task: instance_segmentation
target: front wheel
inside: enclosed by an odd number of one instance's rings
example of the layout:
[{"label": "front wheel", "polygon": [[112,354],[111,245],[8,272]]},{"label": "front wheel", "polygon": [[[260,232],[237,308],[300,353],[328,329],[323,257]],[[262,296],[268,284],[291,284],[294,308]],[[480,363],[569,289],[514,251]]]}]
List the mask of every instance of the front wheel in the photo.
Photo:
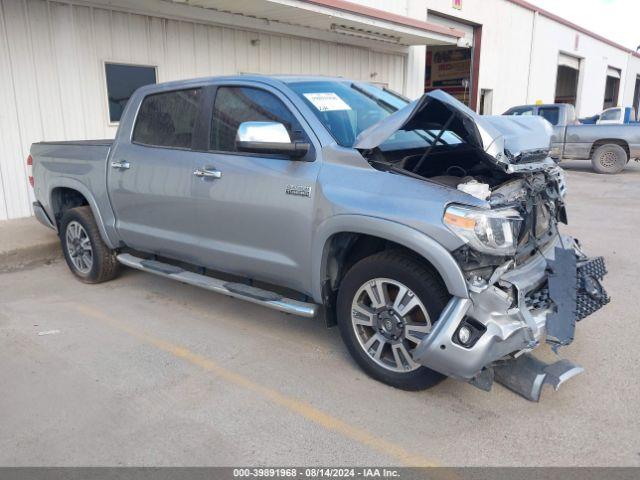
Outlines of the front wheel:
[{"label": "front wheel", "polygon": [[432,271],[405,253],[394,251],[384,251],[359,261],[346,274],[339,289],[337,305],[338,323],[343,340],[353,358],[366,373],[375,379],[394,387],[406,390],[420,390],[432,387],[444,379],[443,375],[415,362],[412,355],[414,349],[428,335],[448,300],[448,293]]},{"label": "front wheel", "polygon": [[100,283],[110,280],[116,276],[120,267],[114,251],[105,244],[100,235],[99,230],[89,206],[83,206],[67,210],[62,217],[60,228],[60,238],[65,259],[72,273],[82,281],[86,283]]}]

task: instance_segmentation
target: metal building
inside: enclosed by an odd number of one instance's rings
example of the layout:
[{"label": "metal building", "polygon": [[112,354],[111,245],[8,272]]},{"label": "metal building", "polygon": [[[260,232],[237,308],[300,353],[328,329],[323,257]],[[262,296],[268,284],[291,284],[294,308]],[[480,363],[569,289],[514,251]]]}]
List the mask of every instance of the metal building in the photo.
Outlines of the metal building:
[{"label": "metal building", "polygon": [[378,83],[414,97],[432,88],[444,88],[482,113],[500,113],[516,103],[572,101],[582,115],[595,113],[608,104],[637,102],[640,88],[640,59],[626,49],[518,0],[40,0],[0,0],[0,220],[31,215],[32,192],[28,185],[25,159],[32,141],[114,137],[121,110],[132,90],[141,84],[210,75],[246,73],[300,73],[337,75]]}]

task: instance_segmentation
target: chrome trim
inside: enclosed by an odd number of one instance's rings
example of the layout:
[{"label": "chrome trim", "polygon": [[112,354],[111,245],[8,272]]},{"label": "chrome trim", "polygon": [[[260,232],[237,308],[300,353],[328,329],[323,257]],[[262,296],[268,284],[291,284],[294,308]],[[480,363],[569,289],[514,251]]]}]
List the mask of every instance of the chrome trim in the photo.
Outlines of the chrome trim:
[{"label": "chrome trim", "polygon": [[237,131],[236,138],[236,142],[253,142],[276,143],[282,143],[287,144],[291,143],[291,138],[286,128],[282,123],[267,121],[248,121],[240,124]]},{"label": "chrome trim", "polygon": [[111,167],[116,169],[123,170],[130,169],[131,165],[128,161],[124,160],[119,160],[121,161],[112,161],[111,163]]},{"label": "chrome trim", "polygon": [[195,170],[194,169],[193,175],[197,177],[204,178],[211,178],[218,179],[222,177],[222,173],[219,171],[215,169],[202,167]]}]

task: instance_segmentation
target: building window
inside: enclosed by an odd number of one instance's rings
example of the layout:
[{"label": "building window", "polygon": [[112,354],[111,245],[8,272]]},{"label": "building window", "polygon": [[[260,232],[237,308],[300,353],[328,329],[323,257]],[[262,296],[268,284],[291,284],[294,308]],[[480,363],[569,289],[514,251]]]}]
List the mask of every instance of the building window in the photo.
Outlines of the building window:
[{"label": "building window", "polygon": [[637,76],[635,81],[635,85],[633,99],[633,106],[635,110],[635,113],[634,118],[638,118],[638,113],[640,113],[640,76]]},{"label": "building window", "polygon": [[578,98],[578,90],[581,66],[581,59],[563,53],[559,53],[556,81],[556,88],[555,92],[554,103],[564,103],[576,106]]},{"label": "building window", "polygon": [[105,68],[109,109],[109,118],[110,122],[119,122],[123,111],[127,102],[135,90],[142,86],[156,83],[156,68],[151,66],[140,66],[111,63],[106,63]]},{"label": "building window", "polygon": [[605,109],[617,106],[621,75],[621,70],[609,67],[608,66],[605,87],[605,92],[604,96],[603,109]]}]

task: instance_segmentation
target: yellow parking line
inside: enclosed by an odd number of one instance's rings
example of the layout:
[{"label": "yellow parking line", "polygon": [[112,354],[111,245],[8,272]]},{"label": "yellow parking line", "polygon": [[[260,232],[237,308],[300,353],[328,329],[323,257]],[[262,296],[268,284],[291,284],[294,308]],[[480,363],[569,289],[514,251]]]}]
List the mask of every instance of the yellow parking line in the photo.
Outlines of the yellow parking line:
[{"label": "yellow parking line", "polygon": [[220,378],[236,386],[244,388],[263,397],[271,402],[299,415],[306,419],[327,429],[366,446],[376,451],[394,458],[403,464],[409,466],[417,466],[432,467],[438,465],[418,455],[412,453],[398,445],[378,437],[365,430],[347,423],[314,407],[307,403],[255,382],[244,376],[226,369],[210,359],[182,347],[150,335],[118,320],[89,305],[81,304],[68,304],[82,314],[103,321],[124,332],[142,341],[215,375]]}]

